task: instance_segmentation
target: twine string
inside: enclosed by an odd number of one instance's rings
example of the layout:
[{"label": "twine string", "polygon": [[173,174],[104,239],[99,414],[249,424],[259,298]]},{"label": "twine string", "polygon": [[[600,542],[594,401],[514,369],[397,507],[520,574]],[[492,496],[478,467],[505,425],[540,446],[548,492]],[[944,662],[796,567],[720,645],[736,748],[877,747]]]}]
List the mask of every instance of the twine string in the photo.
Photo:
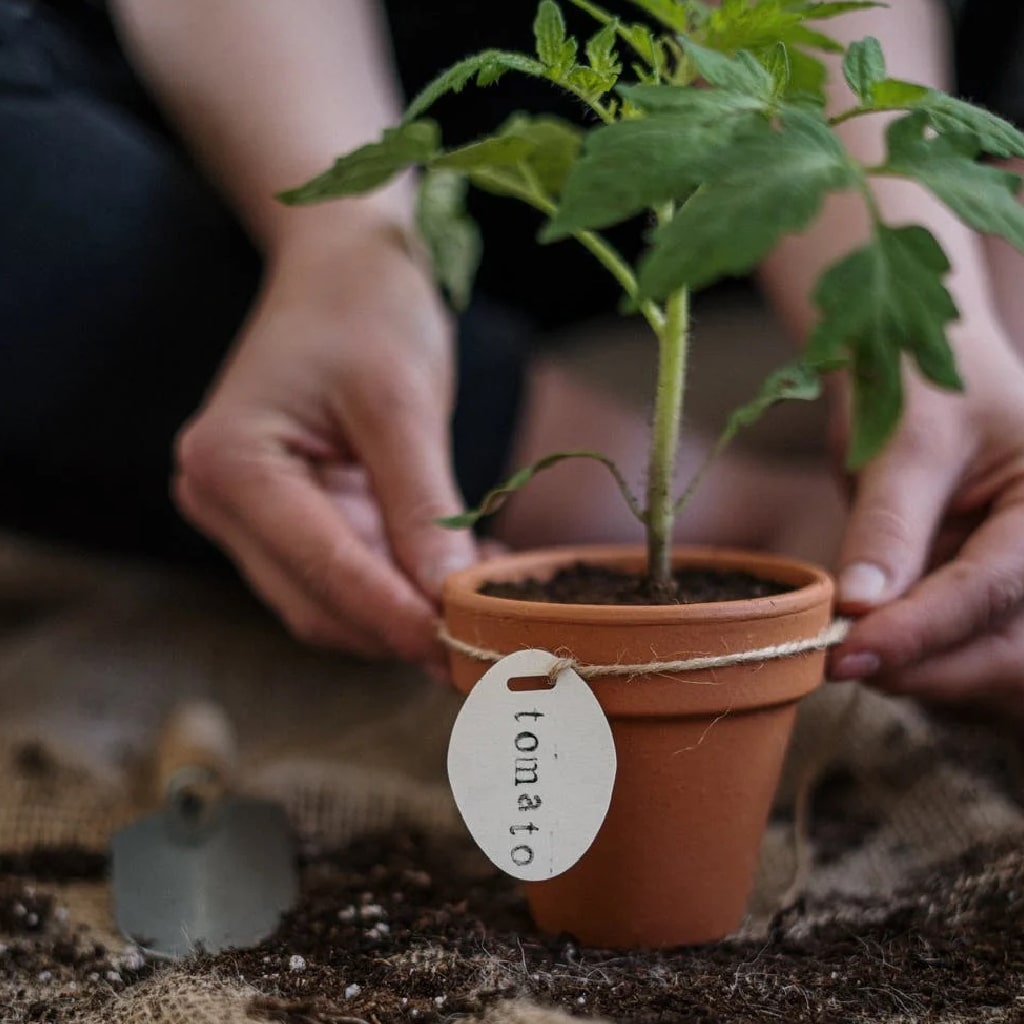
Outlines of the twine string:
[{"label": "twine string", "polygon": [[[570,657],[559,657],[548,672],[553,682],[561,672],[570,667],[584,679],[682,673],[788,658],[808,652],[825,650],[842,642],[848,633],[851,623],[849,619],[836,618],[815,636],[754,649],[726,654],[673,660],[656,660],[635,664],[583,664]],[[453,637],[442,624],[438,632],[441,642],[454,651],[479,661],[495,663],[506,657],[508,652],[503,653]]]}]

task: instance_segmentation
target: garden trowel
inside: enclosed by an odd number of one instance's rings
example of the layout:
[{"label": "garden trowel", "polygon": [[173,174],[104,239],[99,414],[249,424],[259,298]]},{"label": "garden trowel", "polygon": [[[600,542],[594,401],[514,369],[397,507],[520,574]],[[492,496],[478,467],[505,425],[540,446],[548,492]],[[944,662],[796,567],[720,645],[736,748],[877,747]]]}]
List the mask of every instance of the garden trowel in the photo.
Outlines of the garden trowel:
[{"label": "garden trowel", "polygon": [[119,831],[113,839],[112,874],[115,915],[119,929],[142,949],[151,954],[173,957],[256,945],[275,930],[282,914],[294,904],[298,889],[294,852],[286,815],[277,804],[231,794],[230,783],[236,761],[234,736],[224,713],[216,704],[196,701],[181,705],[165,722],[158,745],[155,775],[163,809]]}]

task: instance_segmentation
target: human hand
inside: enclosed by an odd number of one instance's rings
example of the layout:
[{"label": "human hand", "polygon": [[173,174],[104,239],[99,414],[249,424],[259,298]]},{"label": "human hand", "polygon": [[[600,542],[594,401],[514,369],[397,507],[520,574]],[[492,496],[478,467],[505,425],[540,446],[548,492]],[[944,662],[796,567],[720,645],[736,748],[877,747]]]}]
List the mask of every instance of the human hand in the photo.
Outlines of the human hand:
[{"label": "human hand", "polygon": [[255,589],[300,639],[370,657],[399,656],[443,672],[444,657],[435,637],[435,604],[444,575],[474,560],[474,543],[468,534],[445,531],[432,520],[461,506],[450,463],[448,425],[453,398],[452,329],[431,284],[391,230],[377,226],[353,229],[345,238],[307,239],[284,248],[270,264],[259,300],[201,410],[182,431],[177,448],[176,500],[187,518],[226,550]]},{"label": "human hand", "polygon": [[946,703],[978,702],[1024,720],[1024,364],[997,330],[960,347],[967,391],[962,395],[943,394],[915,380],[909,382],[907,410],[898,433],[879,458],[861,471],[840,558],[838,611],[859,616],[846,641],[829,656],[832,679],[862,678],[892,693]]}]

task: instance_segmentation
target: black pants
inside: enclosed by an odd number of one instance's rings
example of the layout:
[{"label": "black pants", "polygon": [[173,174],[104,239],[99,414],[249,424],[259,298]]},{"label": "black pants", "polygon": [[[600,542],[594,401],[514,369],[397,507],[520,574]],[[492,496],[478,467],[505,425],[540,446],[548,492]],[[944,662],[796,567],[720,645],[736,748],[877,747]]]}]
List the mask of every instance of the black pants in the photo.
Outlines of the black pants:
[{"label": "black pants", "polygon": [[[253,299],[261,274],[260,259],[231,215],[192,165],[127,66],[105,15],[80,1],[0,0],[0,526],[93,547],[177,558],[209,557],[212,551],[177,515],[168,496],[173,436],[196,407]],[[460,393],[454,428],[456,468],[465,497],[473,502],[501,473],[514,420],[522,366],[523,330],[514,319],[478,308],[465,318],[460,334]]]}]

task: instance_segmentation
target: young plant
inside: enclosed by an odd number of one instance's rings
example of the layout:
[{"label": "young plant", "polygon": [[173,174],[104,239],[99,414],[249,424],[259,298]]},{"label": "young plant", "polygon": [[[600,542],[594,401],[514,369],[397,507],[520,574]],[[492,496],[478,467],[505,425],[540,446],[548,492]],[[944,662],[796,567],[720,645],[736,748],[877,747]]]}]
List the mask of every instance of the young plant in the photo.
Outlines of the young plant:
[{"label": "young plant", "polygon": [[[546,215],[541,242],[573,237],[609,271],[625,294],[624,306],[647,320],[659,348],[646,500],[634,498],[621,472],[600,452],[557,452],[521,470],[472,511],[445,523],[469,527],[541,471],[570,456],[596,459],[608,466],[648,538],[648,572],[652,599],[670,599],[672,526],[708,465],[677,496],[673,476],[686,382],[690,294],[724,276],[748,273],[787,234],[809,228],[830,192],[854,191],[864,198],[872,226],[870,241],[823,272],[813,293],[820,317],[801,359],[769,376],[755,399],[732,415],[711,457],[777,400],[817,398],[823,372],[846,369],[854,392],[848,465],[855,470],[881,450],[900,420],[903,402],[901,370],[906,356],[928,381],[944,389],[963,388],[945,332],[959,314],[943,280],[951,267],[940,245],[925,227],[886,225],[871,192],[874,177],[908,178],[926,187],[971,228],[1000,235],[1024,251],[1024,209],[1016,201],[1020,178],[978,161],[980,156],[1024,157],[1024,135],[994,114],[930,88],[889,77],[880,45],[871,37],[844,48],[817,27],[818,22],[879,4],[854,0],[723,0],[717,7],[697,0],[628,0],[641,21],[617,17],[589,0],[567,0],[599,26],[582,47],[570,35],[555,0],[541,0],[534,22],[536,55],[489,49],[449,67],[412,100],[401,123],[379,141],[342,156],[325,172],[281,198],[305,204],[370,191],[410,167],[422,168],[418,223],[440,282],[456,308],[466,304],[480,253],[479,237],[463,206],[468,185],[521,201]],[[544,79],[576,98],[587,115],[582,126],[544,114],[519,114],[469,145],[445,150],[437,124],[423,116],[438,99],[472,83],[486,88],[510,72]],[[846,150],[834,129],[847,120],[883,111],[898,112],[887,132],[887,159],[867,167]],[[597,231],[641,215],[652,223],[647,250],[633,267]],[[825,69],[815,52],[843,54],[843,73],[857,99],[853,107],[830,116],[824,105]]]}]

